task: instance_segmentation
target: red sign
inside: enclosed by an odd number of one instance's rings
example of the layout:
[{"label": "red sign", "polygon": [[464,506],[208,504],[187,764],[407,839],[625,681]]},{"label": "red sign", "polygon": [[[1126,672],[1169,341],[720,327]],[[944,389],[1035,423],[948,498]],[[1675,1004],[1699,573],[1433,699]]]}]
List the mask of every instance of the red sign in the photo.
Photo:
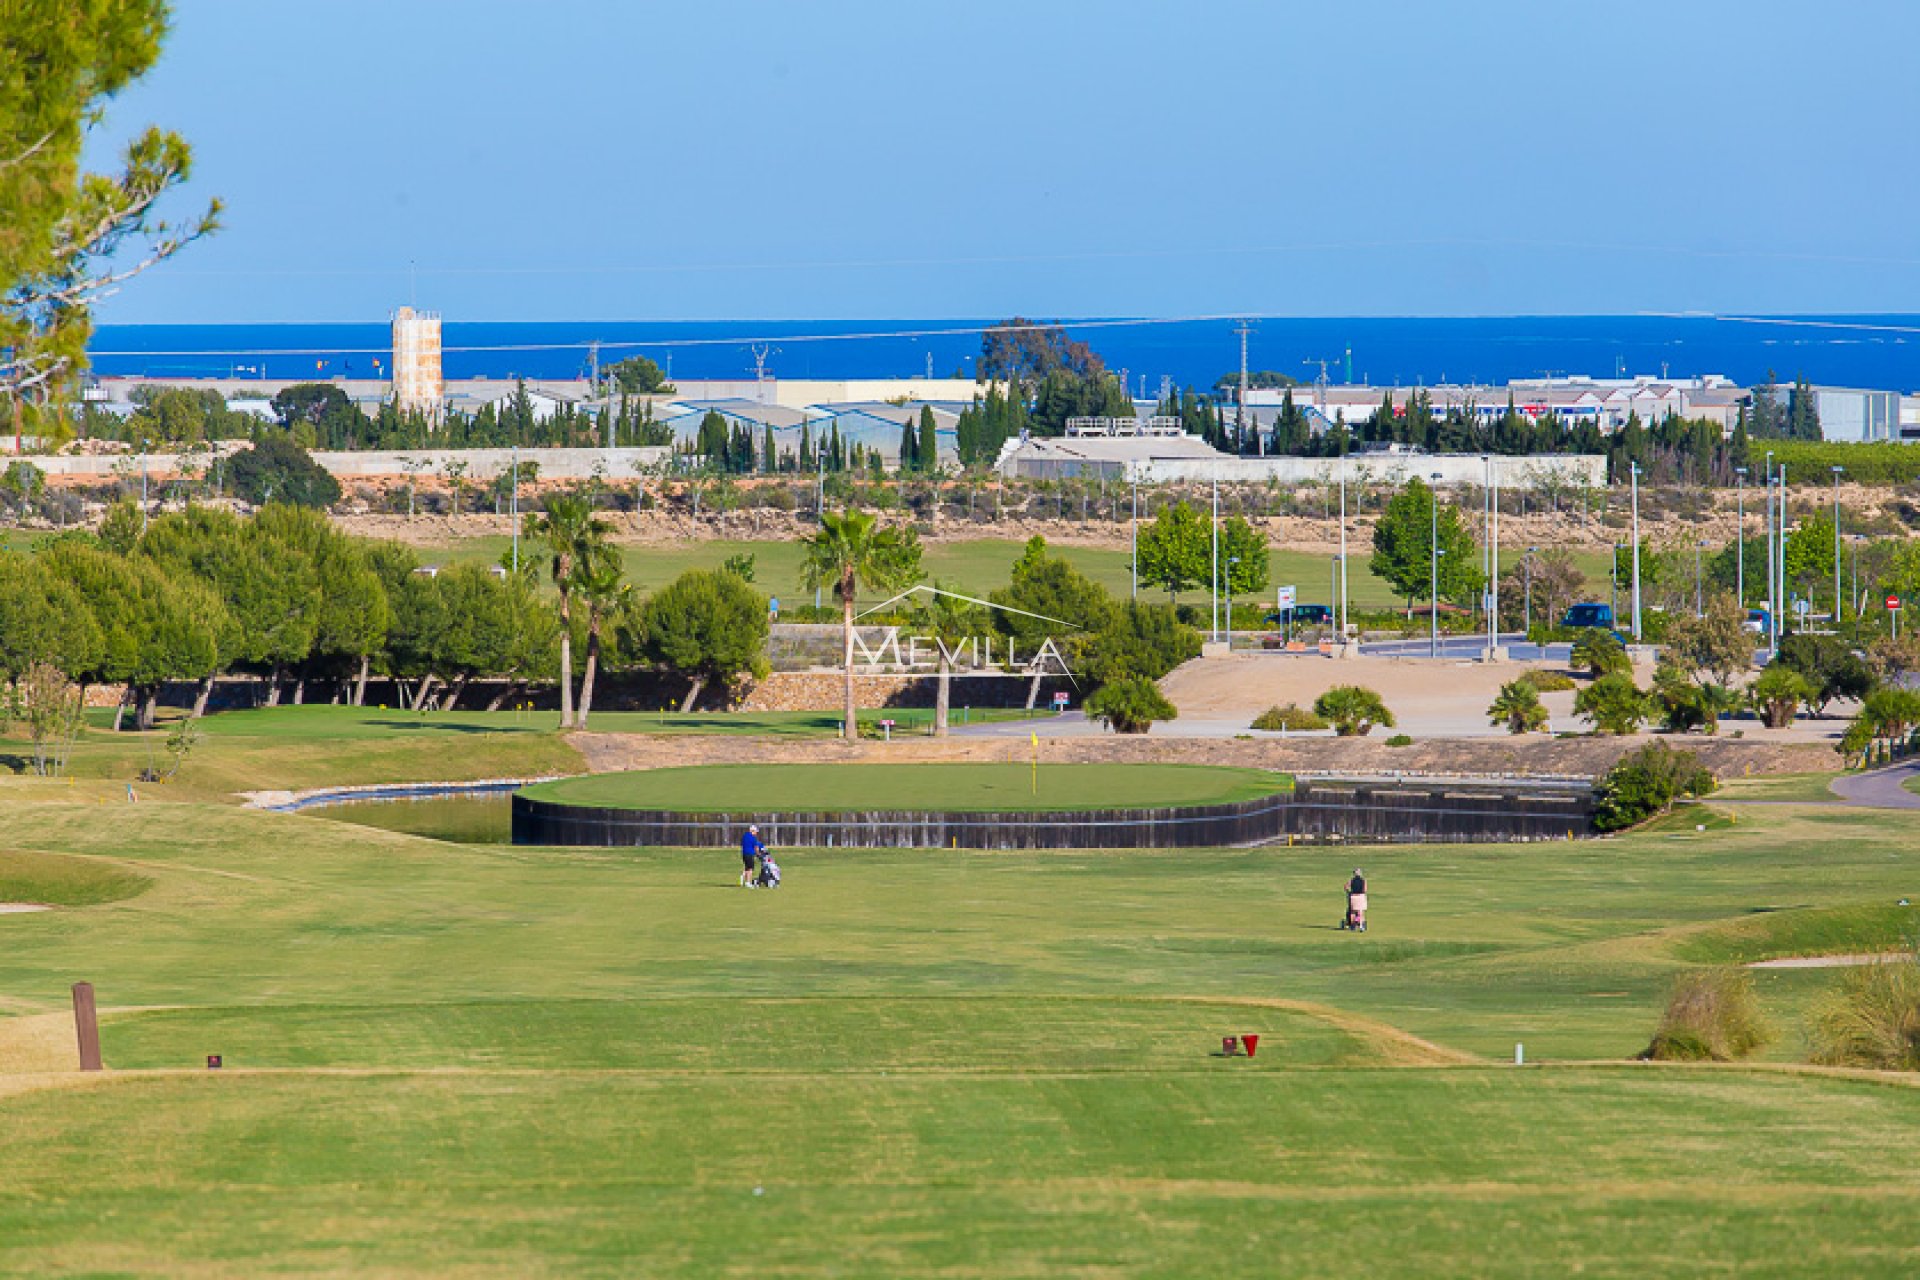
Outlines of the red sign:
[{"label": "red sign", "polygon": [[1889,595],[1886,599],[1885,603],[1886,607],[1889,611],[1898,611],[1901,607],[1901,601],[1899,596],[1895,595]]}]

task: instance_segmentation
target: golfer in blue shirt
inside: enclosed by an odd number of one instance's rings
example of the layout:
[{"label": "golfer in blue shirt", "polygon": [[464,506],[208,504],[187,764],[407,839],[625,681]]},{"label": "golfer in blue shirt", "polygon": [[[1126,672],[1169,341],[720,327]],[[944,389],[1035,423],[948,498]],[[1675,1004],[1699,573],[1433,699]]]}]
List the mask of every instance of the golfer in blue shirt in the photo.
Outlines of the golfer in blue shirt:
[{"label": "golfer in blue shirt", "polygon": [[741,854],[743,865],[740,882],[743,887],[753,887],[757,870],[757,859],[764,851],[765,847],[757,833],[757,825],[751,825],[743,835],[741,843]]}]

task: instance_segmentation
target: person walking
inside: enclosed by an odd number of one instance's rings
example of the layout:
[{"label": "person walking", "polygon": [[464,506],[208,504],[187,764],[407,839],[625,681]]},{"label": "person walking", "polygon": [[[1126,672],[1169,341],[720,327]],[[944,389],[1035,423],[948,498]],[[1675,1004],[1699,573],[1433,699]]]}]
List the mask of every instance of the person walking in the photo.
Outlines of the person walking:
[{"label": "person walking", "polygon": [[765,846],[758,836],[757,825],[750,825],[743,835],[741,845],[741,853],[743,865],[740,881],[741,887],[754,887],[758,869],[757,863],[759,858],[765,852]]}]

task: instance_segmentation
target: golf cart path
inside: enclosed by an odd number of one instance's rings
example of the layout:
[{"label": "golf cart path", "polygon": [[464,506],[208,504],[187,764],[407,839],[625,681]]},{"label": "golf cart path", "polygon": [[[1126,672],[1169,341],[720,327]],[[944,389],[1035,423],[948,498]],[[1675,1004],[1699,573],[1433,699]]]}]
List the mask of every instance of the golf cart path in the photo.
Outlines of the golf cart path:
[{"label": "golf cart path", "polygon": [[1860,966],[1874,964],[1896,958],[1899,953],[1884,952],[1880,953],[1857,953],[1830,955],[1786,957],[1749,963],[1746,967],[1753,969],[1817,969]]},{"label": "golf cart path", "polygon": [[1846,803],[1858,806],[1893,809],[1920,809],[1920,796],[1906,790],[1902,784],[1909,778],[1920,774],[1920,761],[1907,761],[1874,771],[1837,777],[1830,782],[1829,789]]}]

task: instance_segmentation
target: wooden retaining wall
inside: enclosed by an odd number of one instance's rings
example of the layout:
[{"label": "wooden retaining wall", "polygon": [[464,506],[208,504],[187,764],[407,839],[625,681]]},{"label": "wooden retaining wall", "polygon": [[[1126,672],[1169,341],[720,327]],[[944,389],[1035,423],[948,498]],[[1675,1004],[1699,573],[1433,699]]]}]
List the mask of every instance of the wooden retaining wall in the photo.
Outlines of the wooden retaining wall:
[{"label": "wooden retaining wall", "polygon": [[1592,792],[1578,785],[1496,784],[1447,781],[1313,779],[1299,782],[1295,791],[1233,804],[1154,809],[954,813],[882,811],[852,813],[696,812],[629,810],[558,804],[515,795],[512,802],[513,840],[522,845],[714,847],[737,846],[748,824],[758,825],[762,840],[775,847],[1038,849],[1219,847],[1289,842],[1492,842],[1575,838],[1592,835]]}]

